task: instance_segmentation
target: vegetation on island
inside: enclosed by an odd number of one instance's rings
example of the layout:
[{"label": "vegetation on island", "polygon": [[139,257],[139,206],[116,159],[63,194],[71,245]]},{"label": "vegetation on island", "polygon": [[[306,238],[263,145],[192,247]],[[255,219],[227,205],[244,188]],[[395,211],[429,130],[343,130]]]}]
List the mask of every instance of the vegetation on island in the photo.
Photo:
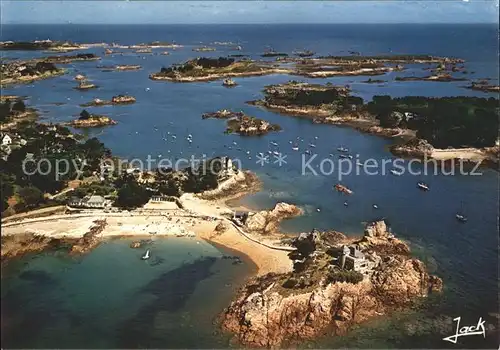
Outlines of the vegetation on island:
[{"label": "vegetation on island", "polygon": [[39,60],[28,60],[26,61],[16,61],[2,62],[0,65],[0,84],[3,85],[18,83],[24,83],[36,80],[44,79],[63,74],[64,70],[56,67],[53,63]]},{"label": "vegetation on island", "polygon": [[498,119],[499,107],[499,99],[492,98],[462,97],[445,97],[441,98],[415,97],[392,98],[388,96],[374,96],[373,100],[366,105],[368,111],[378,119],[382,127],[394,128],[398,127],[416,130],[417,138],[424,139],[437,148],[458,147],[475,147],[479,148],[493,146],[498,137],[499,123]]},{"label": "vegetation on island", "polygon": [[68,128],[58,125],[48,125],[36,123],[32,121],[24,121],[17,124],[14,132],[16,137],[27,142],[23,145],[10,145],[8,154],[2,149],[3,157],[0,161],[2,190],[1,196],[2,212],[9,207],[15,212],[31,209],[41,205],[48,205],[51,201],[44,195],[58,192],[65,188],[69,181],[81,177],[88,177],[99,171],[100,160],[105,156],[110,155],[110,151],[94,137],[83,142],[78,141],[76,137],[70,133]]},{"label": "vegetation on island", "polygon": [[211,118],[220,119],[227,119],[227,128],[225,133],[237,133],[243,136],[265,135],[270,132],[276,131],[280,131],[281,127],[277,124],[272,124],[262,119],[247,115],[242,112],[233,112],[226,109],[211,113],[204,113],[202,116],[203,119]]},{"label": "vegetation on island", "polygon": [[494,145],[498,137],[498,116],[499,110],[498,99],[493,98],[461,97],[450,97],[438,98],[409,96],[400,98],[392,98],[388,96],[374,96],[371,102],[365,103],[361,97],[352,96],[348,88],[329,85],[309,84],[293,81],[283,84],[266,86],[264,99],[249,102],[285,113],[309,115],[317,120],[325,122],[340,123],[344,120],[350,122],[354,120],[365,121],[375,126],[375,122],[383,128],[397,128],[415,130],[417,138],[425,140],[437,148],[457,147],[489,147]]},{"label": "vegetation on island", "polygon": [[168,80],[181,82],[186,81],[204,81],[239,76],[247,76],[269,74],[280,71],[277,68],[263,62],[256,62],[249,60],[236,60],[232,57],[207,58],[203,57],[190,60],[182,64],[176,65],[169,67],[162,67],[160,72],[151,74],[150,78],[154,80]]}]

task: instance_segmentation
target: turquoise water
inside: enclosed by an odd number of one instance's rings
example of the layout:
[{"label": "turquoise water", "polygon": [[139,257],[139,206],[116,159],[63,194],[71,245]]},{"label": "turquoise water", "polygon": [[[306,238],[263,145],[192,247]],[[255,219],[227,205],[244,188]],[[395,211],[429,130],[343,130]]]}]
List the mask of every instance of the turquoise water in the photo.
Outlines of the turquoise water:
[{"label": "turquoise water", "polygon": [[[203,241],[180,238],[158,239],[140,249],[130,249],[131,238],[104,242],[86,256],[78,257],[49,253],[25,258],[10,265],[4,275],[2,293],[2,346],[10,348],[193,348],[203,344],[208,347],[228,347],[228,337],[218,334],[218,329],[214,322],[232,296],[234,291],[252,270],[252,266],[245,264],[234,264],[232,259],[222,259],[223,251]],[[145,261],[140,259],[146,248],[151,250],[151,258]]]},{"label": "turquoise water", "polygon": [[[348,199],[349,207],[343,205],[346,198],[333,191],[332,186],[340,180],[338,174],[319,176],[301,173],[301,153],[291,151],[289,140],[304,139],[301,149],[314,141],[319,159],[327,158],[340,145],[348,147],[361,159],[394,159],[387,149],[391,141],[347,128],[313,124],[306,120],[282,116],[244,103],[262,97],[262,87],[298,78],[281,75],[235,79],[239,86],[227,90],[220,82],[177,84],[149,80],[148,75],[170,65],[198,56],[191,48],[216,41],[231,41],[241,43],[244,53],[257,59],[269,44],[277,51],[291,52],[296,49],[311,49],[321,55],[346,54],[351,50],[367,54],[428,54],[464,58],[470,79],[491,78],[493,84],[498,84],[498,27],[489,25],[351,25],[199,26],[48,26],[3,26],[3,40],[67,39],[79,42],[113,42],[131,44],[156,40],[174,40],[186,48],[171,51],[169,56],[131,54],[103,56],[102,49],[90,50],[102,56],[99,62],[83,62],[67,65],[69,75],[5,89],[4,94],[30,95],[29,103],[40,109],[45,120],[56,122],[72,120],[82,109],[78,105],[96,97],[108,99],[117,94],[130,94],[138,98],[134,105],[90,108],[92,112],[106,114],[119,122],[116,126],[90,131],[88,135],[97,135],[116,155],[126,158],[172,158],[225,154],[241,160],[243,167],[257,172],[263,183],[263,191],[242,200],[243,204],[259,209],[270,207],[281,200],[302,206],[306,215],[283,223],[283,229],[289,232],[309,231],[313,228],[338,230],[351,235],[361,235],[365,221],[383,217],[390,223],[397,236],[409,241],[415,254],[426,262],[431,270],[445,280],[445,295],[431,307],[434,313],[476,318],[498,309],[497,290],[498,236],[497,232],[498,198],[498,172],[483,168],[481,176],[444,175],[410,176],[351,174],[341,180],[355,192]],[[469,82],[395,82],[396,72],[376,78],[389,81],[382,85],[361,83],[368,77],[342,77],[323,79],[298,79],[318,83],[350,84],[355,94],[369,100],[375,94],[439,96],[466,96],[499,97],[495,94],[463,89]],[[225,120],[201,120],[201,114],[224,108],[238,110],[282,125],[282,132],[257,138],[245,138],[235,135],[224,135]],[[287,164],[280,166],[271,162],[263,167],[255,163],[255,154],[273,149],[271,141],[277,142],[281,152],[287,155]],[[374,338],[384,339],[388,347],[404,344],[405,334],[397,331],[386,339],[387,326],[368,328]],[[93,91],[81,92],[73,89],[76,84],[72,77],[82,72],[101,88]],[[126,72],[102,72],[96,65],[141,64],[143,70]],[[8,57],[28,57],[45,54],[37,52],[5,52]],[[470,219],[466,225],[456,222],[454,215],[461,208]],[[219,287],[213,279],[205,279],[197,285],[207,284],[207,294]],[[235,53],[219,46],[218,51],[203,53],[204,57]],[[413,338],[412,347],[429,346],[428,338]],[[424,193],[415,188],[418,180],[430,184],[431,191]],[[121,344],[101,329],[100,341]],[[166,262],[153,269],[171,269],[178,265]],[[451,345],[436,338],[433,348]],[[69,333],[66,337],[78,345],[80,338]],[[66,304],[72,304],[73,295],[60,298]],[[165,139],[167,133],[176,134],[177,140]],[[184,141],[188,134],[193,134],[193,144]],[[115,326],[128,318],[116,316]],[[350,346],[366,346],[351,339]],[[413,67],[402,74],[412,74],[417,68]],[[45,345],[42,340],[34,339],[33,344]],[[150,282],[136,281],[138,288]],[[59,279],[57,270],[49,276]],[[38,288],[36,282],[24,288]],[[253,158],[248,160],[247,149]],[[116,269],[106,273],[116,274]],[[226,303],[232,298],[227,294]],[[177,339],[177,334],[168,340]]]}]

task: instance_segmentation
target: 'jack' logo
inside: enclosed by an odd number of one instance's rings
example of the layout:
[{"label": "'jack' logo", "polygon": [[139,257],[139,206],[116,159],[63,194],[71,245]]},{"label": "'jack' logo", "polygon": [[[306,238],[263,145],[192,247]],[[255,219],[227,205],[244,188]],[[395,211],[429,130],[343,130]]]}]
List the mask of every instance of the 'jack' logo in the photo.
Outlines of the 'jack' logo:
[{"label": "'jack' logo", "polygon": [[457,322],[456,327],[456,332],[454,335],[443,338],[443,340],[456,344],[458,338],[463,336],[478,335],[482,334],[485,339],[485,329],[484,325],[485,321],[480,317],[478,321],[477,325],[473,325],[460,327],[461,317],[457,317],[452,320]]}]

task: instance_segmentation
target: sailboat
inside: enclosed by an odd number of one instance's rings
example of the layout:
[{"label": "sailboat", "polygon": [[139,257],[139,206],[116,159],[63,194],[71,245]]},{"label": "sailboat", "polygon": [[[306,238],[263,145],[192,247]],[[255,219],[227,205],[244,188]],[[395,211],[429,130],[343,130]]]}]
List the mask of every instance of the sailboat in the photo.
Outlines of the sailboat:
[{"label": "sailboat", "polygon": [[149,248],[141,258],[142,260],[146,260],[150,258],[150,251]]}]

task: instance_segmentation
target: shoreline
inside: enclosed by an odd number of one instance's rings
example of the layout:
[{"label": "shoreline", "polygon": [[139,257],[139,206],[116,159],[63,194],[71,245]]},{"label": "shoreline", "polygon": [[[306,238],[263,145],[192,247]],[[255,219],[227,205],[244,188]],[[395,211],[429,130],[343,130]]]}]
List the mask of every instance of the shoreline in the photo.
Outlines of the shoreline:
[{"label": "shoreline", "polygon": [[[330,125],[338,127],[348,127],[365,134],[377,136],[389,139],[406,141],[417,140],[416,133],[414,130],[401,128],[389,128],[381,127],[377,120],[363,117],[358,118],[352,117],[337,117],[325,110],[309,108],[298,108],[268,104],[268,103],[262,100],[246,101],[246,103],[276,113],[297,118],[310,120],[312,123]],[[498,157],[499,152],[491,151],[484,149],[467,147],[458,149],[442,149],[434,148],[430,154],[428,160],[435,160],[439,162],[452,161],[450,162],[461,161],[475,164],[478,163],[482,166],[498,170],[498,166],[499,162]],[[424,153],[417,148],[407,148],[404,144],[400,145],[393,143],[388,151],[395,156],[414,159],[424,159]],[[497,158],[493,157],[496,152]],[[492,149],[495,147],[488,147]]]}]

